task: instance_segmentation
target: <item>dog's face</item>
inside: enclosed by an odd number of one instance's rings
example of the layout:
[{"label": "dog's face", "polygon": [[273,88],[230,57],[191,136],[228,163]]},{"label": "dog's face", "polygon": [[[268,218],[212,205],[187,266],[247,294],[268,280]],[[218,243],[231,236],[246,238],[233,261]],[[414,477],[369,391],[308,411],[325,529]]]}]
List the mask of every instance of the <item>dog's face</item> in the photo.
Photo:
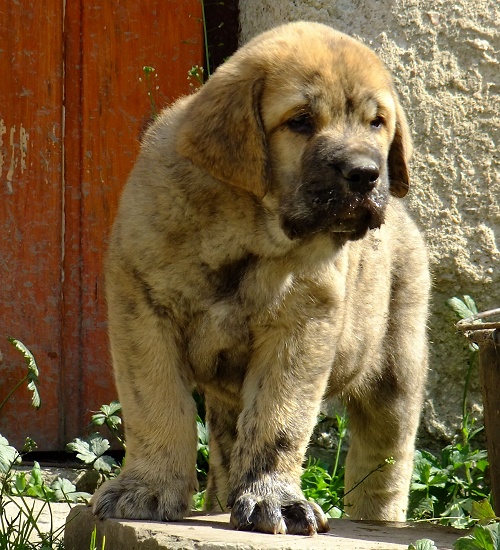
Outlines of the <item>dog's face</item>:
[{"label": "dog's face", "polygon": [[379,227],[383,223],[388,194],[404,197],[409,185],[407,163],[411,146],[406,123],[389,75],[376,55],[357,41],[322,25],[298,23],[265,34],[245,46],[223,65],[200,91],[181,129],[177,150],[216,178],[254,193],[269,209],[279,212],[281,227],[289,239],[300,239],[319,232],[326,232],[341,240],[359,239],[370,229]]}]

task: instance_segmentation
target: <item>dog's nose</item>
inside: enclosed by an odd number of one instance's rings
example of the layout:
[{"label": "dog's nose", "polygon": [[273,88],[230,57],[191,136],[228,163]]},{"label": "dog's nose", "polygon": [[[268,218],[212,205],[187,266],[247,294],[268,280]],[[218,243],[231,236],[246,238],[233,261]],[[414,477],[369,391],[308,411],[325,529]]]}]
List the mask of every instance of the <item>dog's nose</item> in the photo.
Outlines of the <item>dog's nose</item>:
[{"label": "dog's nose", "polygon": [[367,193],[373,190],[377,184],[380,173],[379,168],[375,163],[368,161],[354,164],[345,164],[342,168],[342,173],[344,177],[348,182],[351,191],[363,193]]}]

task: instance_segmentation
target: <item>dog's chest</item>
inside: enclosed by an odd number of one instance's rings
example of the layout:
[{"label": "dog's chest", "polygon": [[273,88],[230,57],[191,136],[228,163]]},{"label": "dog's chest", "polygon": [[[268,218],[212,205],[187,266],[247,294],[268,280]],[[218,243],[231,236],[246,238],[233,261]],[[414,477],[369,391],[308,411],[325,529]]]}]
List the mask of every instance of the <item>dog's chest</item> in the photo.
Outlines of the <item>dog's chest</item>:
[{"label": "dog's chest", "polygon": [[206,279],[209,284],[210,291],[201,301],[190,322],[187,336],[188,358],[197,383],[231,386],[236,390],[240,387],[246,374],[252,353],[253,341],[252,331],[254,327],[266,322],[269,318],[277,315],[283,301],[289,293],[293,277],[284,270],[280,270],[250,254],[234,261],[223,264],[216,269],[206,268]]}]

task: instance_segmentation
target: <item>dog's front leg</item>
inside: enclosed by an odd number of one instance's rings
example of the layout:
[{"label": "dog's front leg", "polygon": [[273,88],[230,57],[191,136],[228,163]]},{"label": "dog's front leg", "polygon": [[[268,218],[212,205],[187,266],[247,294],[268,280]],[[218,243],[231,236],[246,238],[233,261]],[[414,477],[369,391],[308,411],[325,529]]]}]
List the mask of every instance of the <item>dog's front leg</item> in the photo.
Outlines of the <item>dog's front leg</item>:
[{"label": "dog's front leg", "polygon": [[283,326],[270,329],[254,334],[254,352],[243,387],[243,409],[238,419],[237,440],[232,453],[230,472],[230,493],[228,503],[231,508],[231,523],[236,529],[251,530],[273,533],[312,534],[329,530],[327,520],[319,506],[314,503],[306,501],[300,487],[301,468],[309,438],[315,423],[331,366],[333,351],[325,342],[332,341],[324,334],[332,332],[327,323],[315,322],[306,327],[293,331]]},{"label": "dog's front leg", "polygon": [[120,518],[165,521],[180,520],[189,513],[192,503],[192,494],[197,484],[195,468],[196,454],[196,409],[192,394],[193,385],[183,358],[178,328],[172,320],[171,311],[153,302],[151,290],[137,274],[113,266],[108,271],[108,293],[110,337],[116,381],[124,415],[127,446],[124,468],[119,476],[108,481],[100,487],[91,500],[94,513],[99,519]]}]

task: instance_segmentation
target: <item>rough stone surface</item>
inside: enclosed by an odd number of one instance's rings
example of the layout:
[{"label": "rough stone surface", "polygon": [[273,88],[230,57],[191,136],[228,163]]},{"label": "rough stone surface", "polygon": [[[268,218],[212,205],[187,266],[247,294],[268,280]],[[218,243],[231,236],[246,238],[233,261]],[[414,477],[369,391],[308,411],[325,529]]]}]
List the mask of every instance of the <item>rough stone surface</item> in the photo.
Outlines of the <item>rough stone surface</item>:
[{"label": "rough stone surface", "polygon": [[299,549],[303,550],[340,548],[344,550],[407,550],[408,545],[424,538],[433,540],[438,549],[452,549],[455,540],[466,533],[452,529],[421,524],[388,524],[342,520],[330,520],[330,533],[309,537],[286,535],[268,535],[259,533],[236,531],[229,526],[229,514],[207,515],[198,514],[181,522],[169,523],[111,520],[97,521],[87,506],[77,506],[69,514],[65,532],[65,550],[88,550],[91,531],[97,526],[97,548],[101,548],[102,537],[106,537],[105,546],[106,550],[160,550],[164,549],[209,550],[258,550]]},{"label": "rough stone surface", "polygon": [[[455,318],[446,305],[447,298],[468,294],[475,299],[481,311],[500,306],[500,34],[500,3],[496,0],[341,0],[240,0],[241,41],[245,42],[254,35],[277,24],[301,19],[323,22],[360,39],[377,51],[393,73],[414,135],[415,151],[412,166],[414,184],[407,203],[427,236],[435,284],[430,329],[432,343],[429,397],[425,404],[422,436],[428,440],[449,440],[459,425],[463,389],[468,363],[467,343],[454,330]],[[469,396],[475,411],[480,411],[479,375],[475,371]]]}]

